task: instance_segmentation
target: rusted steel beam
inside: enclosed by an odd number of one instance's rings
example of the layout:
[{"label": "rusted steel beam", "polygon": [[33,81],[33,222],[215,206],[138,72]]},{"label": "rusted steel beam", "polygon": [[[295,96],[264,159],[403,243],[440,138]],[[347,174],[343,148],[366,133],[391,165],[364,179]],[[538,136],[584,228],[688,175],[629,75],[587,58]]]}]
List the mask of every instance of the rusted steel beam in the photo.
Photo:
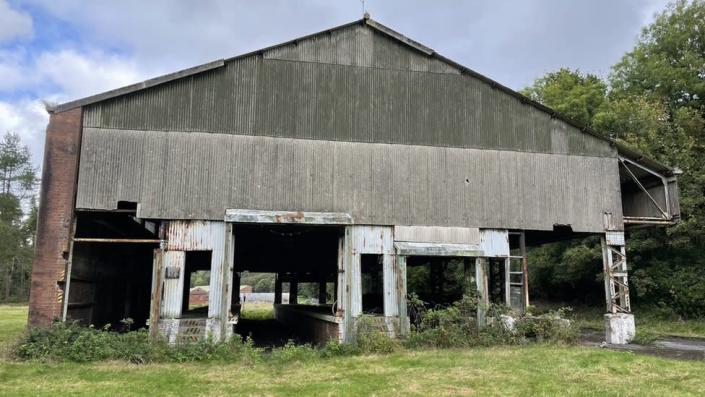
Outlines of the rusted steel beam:
[{"label": "rusted steel beam", "polygon": [[133,238],[135,239],[125,238],[73,238],[73,242],[84,243],[126,243],[130,244],[134,243],[155,244],[161,243],[161,239],[141,239]]}]

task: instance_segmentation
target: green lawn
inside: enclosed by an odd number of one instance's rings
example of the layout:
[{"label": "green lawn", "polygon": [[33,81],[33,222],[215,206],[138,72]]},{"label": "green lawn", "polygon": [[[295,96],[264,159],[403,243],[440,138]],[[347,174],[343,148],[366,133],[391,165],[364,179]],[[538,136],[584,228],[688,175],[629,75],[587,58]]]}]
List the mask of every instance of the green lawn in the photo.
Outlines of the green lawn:
[{"label": "green lawn", "polygon": [[[698,337],[705,338],[705,320],[684,320],[680,319],[675,316],[669,316],[655,312],[646,308],[634,308],[634,312],[636,324],[637,334],[647,334],[654,337],[664,336]],[[576,321],[581,328],[588,328],[602,330],[604,326],[604,309],[601,307],[573,306],[573,311],[567,316]],[[537,308],[541,311],[558,308],[557,304],[538,303]]]},{"label": "green lawn", "polygon": [[0,347],[15,339],[20,332],[24,329],[27,321],[27,306],[15,305],[0,305]]},{"label": "green lawn", "polygon": [[[252,365],[218,363],[137,365],[120,362],[110,362],[93,364],[6,362],[0,363],[0,396],[81,395],[99,396],[106,395],[276,395],[299,396],[324,395],[503,395],[701,395],[705,387],[705,362],[677,361],[592,348],[534,345],[523,347],[503,347],[460,350],[437,350],[327,359],[317,358],[309,361],[278,364],[269,361]],[[1,338],[6,341],[21,331],[27,308],[0,306]]]}]

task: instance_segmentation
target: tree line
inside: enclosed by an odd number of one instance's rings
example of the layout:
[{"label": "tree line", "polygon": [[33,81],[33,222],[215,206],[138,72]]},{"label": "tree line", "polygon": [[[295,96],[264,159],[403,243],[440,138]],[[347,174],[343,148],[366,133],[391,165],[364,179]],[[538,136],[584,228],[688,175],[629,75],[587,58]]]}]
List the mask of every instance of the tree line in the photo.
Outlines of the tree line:
[{"label": "tree line", "polygon": [[[684,318],[705,317],[705,2],[680,0],[669,4],[664,11],[656,15],[654,22],[644,28],[634,48],[625,54],[605,78],[565,68],[546,74],[521,92],[527,96],[613,138],[623,141],[649,156],[683,171],[679,178],[680,200],[682,221],[674,226],[636,230],[629,233],[627,246],[632,300],[638,306],[651,306],[674,312]],[[603,302],[601,253],[599,239],[593,238],[547,245],[532,251],[530,255],[532,294],[541,299],[570,300],[576,297],[588,303]]]},{"label": "tree line", "polygon": [[36,188],[38,182],[36,170],[32,164],[28,148],[22,144],[19,135],[7,132],[0,142],[0,289],[0,302],[26,302],[29,296],[31,268],[32,264],[37,217]]}]

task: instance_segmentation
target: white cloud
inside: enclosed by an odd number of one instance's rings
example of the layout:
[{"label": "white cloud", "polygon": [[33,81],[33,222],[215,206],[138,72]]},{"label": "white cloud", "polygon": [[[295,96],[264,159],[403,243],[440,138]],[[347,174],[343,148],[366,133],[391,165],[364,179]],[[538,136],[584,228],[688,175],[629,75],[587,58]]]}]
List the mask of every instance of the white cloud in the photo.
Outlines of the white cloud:
[{"label": "white cloud", "polygon": [[80,53],[71,49],[63,49],[58,51],[46,52],[39,55],[34,66],[36,74],[44,86],[52,87],[55,91],[45,94],[50,94],[54,100],[66,101],[80,98],[144,80],[148,77],[146,73],[139,70],[138,66],[133,59],[107,54],[97,51],[86,53]]},{"label": "white cloud", "polygon": [[32,35],[33,25],[31,17],[25,13],[14,9],[4,0],[0,0],[0,42],[8,41],[17,37],[27,37]]},{"label": "white cloud", "polygon": [[41,162],[43,153],[44,137],[44,133],[48,120],[48,115],[44,108],[43,104],[40,100],[22,99],[14,102],[0,101],[0,134],[11,132],[19,134],[23,143],[29,147],[33,163],[38,167]]}]

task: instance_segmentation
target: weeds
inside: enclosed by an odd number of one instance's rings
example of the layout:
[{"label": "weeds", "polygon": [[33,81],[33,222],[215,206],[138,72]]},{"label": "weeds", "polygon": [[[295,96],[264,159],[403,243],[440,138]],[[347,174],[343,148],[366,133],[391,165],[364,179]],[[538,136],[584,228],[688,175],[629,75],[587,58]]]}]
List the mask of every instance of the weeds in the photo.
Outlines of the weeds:
[{"label": "weeds", "polygon": [[23,360],[87,362],[106,360],[119,360],[138,364],[157,362],[174,362],[178,363],[204,361],[240,362],[249,365],[265,361],[276,363],[303,362],[315,359],[363,354],[387,354],[407,348],[450,348],[515,344],[524,344],[533,341],[545,343],[563,342],[572,343],[577,339],[577,333],[574,326],[564,319],[564,308],[538,316],[512,314],[509,318],[507,307],[489,306],[486,327],[477,327],[476,319],[479,300],[476,295],[470,293],[448,307],[431,308],[415,296],[409,296],[409,309],[412,328],[409,337],[404,340],[391,337],[388,323],[383,318],[364,315],[355,320],[355,336],[352,344],[346,345],[331,341],[320,349],[309,345],[298,345],[291,341],[282,347],[273,349],[269,352],[255,346],[251,338],[243,340],[238,334],[222,344],[209,340],[171,345],[163,338],[152,339],[146,330],[129,331],[132,322],[128,320],[121,322],[121,332],[115,332],[108,326],[101,329],[80,326],[76,323],[55,323],[50,328],[30,328],[13,347],[11,353],[13,357]]}]

